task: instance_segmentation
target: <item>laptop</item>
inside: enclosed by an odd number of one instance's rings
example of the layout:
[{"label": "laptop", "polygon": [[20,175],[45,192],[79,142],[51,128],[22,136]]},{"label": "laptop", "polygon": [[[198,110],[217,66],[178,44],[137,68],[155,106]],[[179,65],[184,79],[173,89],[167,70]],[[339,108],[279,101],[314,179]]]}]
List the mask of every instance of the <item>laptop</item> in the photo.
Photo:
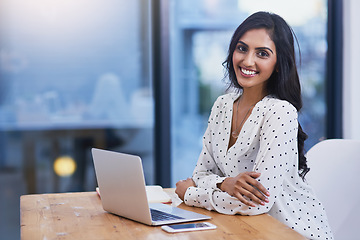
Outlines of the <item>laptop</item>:
[{"label": "laptop", "polygon": [[185,210],[165,204],[157,203],[149,203],[147,198],[143,171],[141,158],[138,156],[99,149],[92,147],[92,153],[98,185],[101,193],[101,200],[103,208],[106,211],[135,221],[154,226],[177,223],[210,219],[211,217]]}]

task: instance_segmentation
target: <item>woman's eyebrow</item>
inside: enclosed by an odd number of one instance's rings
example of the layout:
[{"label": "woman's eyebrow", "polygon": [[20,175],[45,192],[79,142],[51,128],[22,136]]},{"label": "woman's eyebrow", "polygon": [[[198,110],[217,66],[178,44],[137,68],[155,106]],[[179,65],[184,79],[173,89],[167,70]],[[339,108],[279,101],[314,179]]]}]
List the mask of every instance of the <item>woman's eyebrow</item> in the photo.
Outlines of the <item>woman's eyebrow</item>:
[{"label": "woman's eyebrow", "polygon": [[270,48],[266,47],[261,47],[257,48],[254,49],[258,50],[269,50],[273,55],[273,52]]},{"label": "woman's eyebrow", "polygon": [[[273,52],[270,48],[266,47],[259,47],[254,49],[259,50],[266,50],[264,49],[269,50],[273,55]],[[240,41],[237,42],[247,47],[249,47],[247,44],[242,41],[238,40]]]}]

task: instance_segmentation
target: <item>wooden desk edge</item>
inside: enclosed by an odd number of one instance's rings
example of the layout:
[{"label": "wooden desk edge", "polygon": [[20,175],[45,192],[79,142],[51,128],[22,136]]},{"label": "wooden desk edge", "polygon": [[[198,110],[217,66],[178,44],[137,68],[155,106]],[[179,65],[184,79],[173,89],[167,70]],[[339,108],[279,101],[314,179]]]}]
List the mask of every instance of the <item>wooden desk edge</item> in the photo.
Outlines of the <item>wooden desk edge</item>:
[{"label": "wooden desk edge", "polygon": [[[48,194],[40,194],[22,195],[20,198],[20,213],[21,239],[43,239],[45,235],[40,231],[47,231],[46,236],[54,236],[55,233],[49,233],[50,230],[43,229],[51,229],[51,222],[39,218],[39,216],[44,217],[47,213],[52,219],[56,216],[49,213],[52,208],[60,208],[63,203],[58,201],[71,198],[76,199],[81,198],[85,201],[89,202],[88,206],[91,210],[91,205],[96,205],[96,212],[104,215],[107,219],[111,218],[115,221],[121,221],[121,225],[128,225],[137,229],[139,223],[124,219],[108,213],[103,210],[100,203],[100,199],[95,191],[91,192],[52,193]],[[255,236],[262,237],[262,233],[259,233],[258,228],[265,228],[268,233],[268,238],[261,239],[274,239],[270,236],[277,236],[279,231],[287,236],[291,236],[291,239],[305,239],[304,237],[278,221],[270,215],[266,214],[255,216],[245,216],[237,215],[236,221],[226,215],[200,208],[190,207],[180,203],[179,207],[188,210],[211,216],[213,218],[209,221],[216,224],[219,230],[222,229],[220,234],[225,234],[225,229],[232,232],[231,228],[236,230],[233,236],[237,236],[237,226],[243,226],[239,228],[251,228]],[[157,227],[150,227],[141,224],[142,228],[150,233],[163,234],[160,230],[151,230]],[[164,189],[172,198],[174,203],[179,200],[173,189]],[[107,236],[113,236],[109,233],[103,229],[110,229],[103,226],[102,232]],[[58,221],[65,216],[58,216]],[[58,224],[59,222],[53,220],[53,224]],[[57,214],[63,214],[59,210]],[[97,214],[89,214],[94,217]],[[229,237],[223,239],[234,239]],[[235,222],[241,225],[234,225]],[[290,239],[285,237],[280,239]],[[229,235],[229,232],[225,235]]]}]

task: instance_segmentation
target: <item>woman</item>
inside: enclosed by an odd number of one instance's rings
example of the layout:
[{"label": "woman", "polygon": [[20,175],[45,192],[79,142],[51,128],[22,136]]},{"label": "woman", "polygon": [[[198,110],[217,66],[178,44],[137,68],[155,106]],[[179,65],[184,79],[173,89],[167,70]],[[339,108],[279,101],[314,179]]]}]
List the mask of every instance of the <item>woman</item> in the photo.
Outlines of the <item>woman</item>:
[{"label": "woman", "polygon": [[298,122],[297,116],[302,106],[300,84],[296,66],[293,33],[291,29],[283,19],[274,13],[258,12],[247,18],[235,31],[229,47],[227,59],[224,63],[230,80],[230,87],[239,90],[234,93],[229,93],[219,97],[214,104],[203,139],[203,147],[192,177],[178,182],[176,186],[176,192],[187,205],[200,207],[226,214],[254,215],[268,213],[309,239],[333,239],[323,206],[314,195],[313,191],[303,179],[309,170],[304,153],[304,142],[307,137]]}]

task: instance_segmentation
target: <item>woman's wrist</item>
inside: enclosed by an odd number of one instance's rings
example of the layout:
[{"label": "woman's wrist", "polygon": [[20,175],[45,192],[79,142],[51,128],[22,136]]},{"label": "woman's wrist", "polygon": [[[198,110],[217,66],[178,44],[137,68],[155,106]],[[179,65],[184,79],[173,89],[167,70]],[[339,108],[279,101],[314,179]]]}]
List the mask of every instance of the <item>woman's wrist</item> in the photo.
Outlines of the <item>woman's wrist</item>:
[{"label": "woman's wrist", "polygon": [[176,183],[176,187],[175,192],[179,197],[182,200],[184,200],[185,194],[189,187],[195,187],[195,185],[194,181],[190,178],[189,178],[185,180],[180,180],[180,181]]},{"label": "woman's wrist", "polygon": [[224,185],[225,187],[224,183],[227,184],[224,182],[227,182],[227,180],[229,177],[225,178],[224,178],[222,182],[218,183],[217,184],[217,188],[218,188],[222,191],[224,191]]}]

